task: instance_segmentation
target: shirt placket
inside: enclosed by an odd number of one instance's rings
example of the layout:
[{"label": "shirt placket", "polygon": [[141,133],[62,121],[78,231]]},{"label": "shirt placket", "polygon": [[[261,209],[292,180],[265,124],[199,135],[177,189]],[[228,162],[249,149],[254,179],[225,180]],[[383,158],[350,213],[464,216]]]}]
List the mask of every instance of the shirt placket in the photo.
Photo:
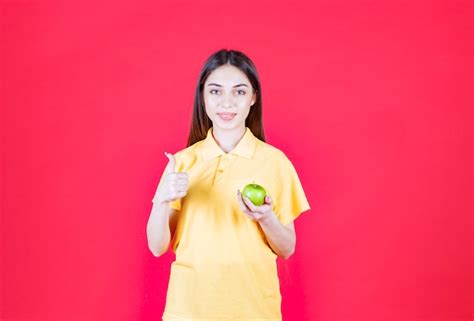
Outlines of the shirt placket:
[{"label": "shirt placket", "polygon": [[217,166],[214,177],[213,184],[214,186],[219,184],[220,182],[224,181],[228,171],[230,160],[230,156],[228,155],[220,155],[218,159]]}]

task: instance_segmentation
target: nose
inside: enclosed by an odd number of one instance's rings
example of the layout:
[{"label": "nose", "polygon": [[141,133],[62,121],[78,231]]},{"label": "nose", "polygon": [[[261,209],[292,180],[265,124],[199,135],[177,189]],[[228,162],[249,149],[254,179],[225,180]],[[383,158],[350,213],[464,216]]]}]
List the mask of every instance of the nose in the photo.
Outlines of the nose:
[{"label": "nose", "polygon": [[233,99],[232,95],[226,94],[228,95],[224,95],[222,103],[222,106],[225,108],[232,108],[233,104]]}]

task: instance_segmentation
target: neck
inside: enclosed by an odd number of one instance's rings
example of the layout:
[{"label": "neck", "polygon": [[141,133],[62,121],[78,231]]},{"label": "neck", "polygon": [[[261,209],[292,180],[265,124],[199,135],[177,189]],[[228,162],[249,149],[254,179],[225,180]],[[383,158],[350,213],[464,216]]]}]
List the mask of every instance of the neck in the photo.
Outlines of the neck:
[{"label": "neck", "polygon": [[237,145],[244,135],[246,130],[246,126],[244,125],[237,128],[231,129],[224,129],[217,127],[212,127],[212,134],[217,143],[223,151],[227,153],[233,150],[236,145]]}]

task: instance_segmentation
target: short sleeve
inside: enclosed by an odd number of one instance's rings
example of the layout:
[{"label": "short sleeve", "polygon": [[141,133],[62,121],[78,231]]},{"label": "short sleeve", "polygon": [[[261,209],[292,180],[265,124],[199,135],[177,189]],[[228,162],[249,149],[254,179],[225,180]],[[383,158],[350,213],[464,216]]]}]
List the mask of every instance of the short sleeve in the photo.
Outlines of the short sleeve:
[{"label": "short sleeve", "polygon": [[278,173],[279,179],[276,190],[276,194],[274,198],[274,210],[277,217],[284,226],[290,223],[302,213],[310,209],[311,209],[299,178],[295,168],[289,159],[285,155],[279,167]]},{"label": "short sleeve", "polygon": [[[169,207],[174,209],[177,210],[181,210],[181,200],[180,198],[173,201],[169,202]],[[158,188],[161,184],[164,179],[164,170],[163,172],[159,182],[155,192],[155,194],[152,199],[152,203],[156,202],[155,201],[155,197],[157,196]],[[177,168],[178,166],[178,159],[175,153],[175,157],[177,164]]]}]

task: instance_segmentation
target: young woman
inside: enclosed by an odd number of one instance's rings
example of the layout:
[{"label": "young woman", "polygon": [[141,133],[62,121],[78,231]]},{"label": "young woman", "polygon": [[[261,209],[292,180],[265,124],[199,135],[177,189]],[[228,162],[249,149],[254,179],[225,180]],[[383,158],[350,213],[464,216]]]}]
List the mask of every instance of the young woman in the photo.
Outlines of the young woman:
[{"label": "young woman", "polygon": [[[281,150],[265,142],[262,120],[262,103],[260,82],[255,66],[249,58],[240,51],[223,49],[211,55],[201,71],[196,89],[191,127],[187,147],[173,155],[165,153],[169,160],[152,201],[153,206],[147,225],[147,237],[150,250],[157,257],[166,252],[170,244],[177,259],[172,263],[163,321],[214,321],[228,320],[281,321],[281,299],[276,261],[277,256],[286,259],[294,252],[296,239],[293,220],[310,207],[295,169],[291,162]],[[264,204],[258,207],[239,192],[249,183],[255,183],[264,187],[267,193]]]}]

